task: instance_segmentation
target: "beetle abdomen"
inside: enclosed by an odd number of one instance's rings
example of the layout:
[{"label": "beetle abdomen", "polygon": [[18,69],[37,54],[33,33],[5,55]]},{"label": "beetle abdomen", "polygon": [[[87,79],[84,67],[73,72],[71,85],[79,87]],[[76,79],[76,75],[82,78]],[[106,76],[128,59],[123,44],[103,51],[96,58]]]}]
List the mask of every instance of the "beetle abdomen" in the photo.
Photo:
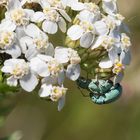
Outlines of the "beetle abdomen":
[{"label": "beetle abdomen", "polygon": [[90,93],[90,97],[93,102],[97,104],[107,104],[115,101],[121,96],[122,92],[122,86],[120,84],[116,84],[116,85],[111,87],[110,89],[111,90],[107,92],[103,94],[104,93],[100,94],[102,93],[93,93],[95,92]]}]

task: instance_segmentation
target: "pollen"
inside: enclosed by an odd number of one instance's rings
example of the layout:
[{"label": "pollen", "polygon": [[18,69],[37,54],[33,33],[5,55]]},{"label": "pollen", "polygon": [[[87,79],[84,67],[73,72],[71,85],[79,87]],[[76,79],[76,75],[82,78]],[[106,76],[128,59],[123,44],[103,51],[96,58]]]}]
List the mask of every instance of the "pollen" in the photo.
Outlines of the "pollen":
[{"label": "pollen", "polygon": [[114,66],[113,71],[113,73],[117,74],[121,72],[123,72],[124,68],[124,66],[121,62],[117,61]]}]

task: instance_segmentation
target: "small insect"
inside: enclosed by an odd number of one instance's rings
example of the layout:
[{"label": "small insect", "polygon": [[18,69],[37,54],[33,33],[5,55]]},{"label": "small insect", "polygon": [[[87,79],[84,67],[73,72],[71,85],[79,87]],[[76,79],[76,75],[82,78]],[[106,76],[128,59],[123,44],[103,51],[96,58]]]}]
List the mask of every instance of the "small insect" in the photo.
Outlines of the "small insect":
[{"label": "small insect", "polygon": [[103,80],[91,79],[93,80],[89,79],[86,79],[82,77],[80,77],[77,81],[77,83],[78,87],[88,90],[90,92],[88,96],[89,96],[92,101],[93,102],[97,104],[107,104],[115,101],[121,96],[122,92],[122,86],[118,83],[114,85],[112,81],[110,80]]}]

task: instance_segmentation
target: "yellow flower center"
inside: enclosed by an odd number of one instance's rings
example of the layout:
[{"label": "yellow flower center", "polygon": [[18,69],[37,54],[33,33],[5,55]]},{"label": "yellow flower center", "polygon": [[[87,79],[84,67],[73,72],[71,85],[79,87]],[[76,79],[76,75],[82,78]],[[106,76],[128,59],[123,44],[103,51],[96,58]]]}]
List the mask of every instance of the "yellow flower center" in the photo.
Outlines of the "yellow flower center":
[{"label": "yellow flower center", "polygon": [[41,50],[45,50],[46,49],[48,44],[48,40],[44,39],[34,39],[34,41],[33,41],[36,46],[37,49],[41,51]]},{"label": "yellow flower center", "polygon": [[77,52],[77,51],[74,50],[70,48],[69,48],[68,52],[69,50],[69,55],[70,63],[73,64],[79,64],[81,61],[81,59]]},{"label": "yellow flower center", "polygon": [[60,9],[64,9],[64,8],[60,0],[48,0],[48,4],[49,3],[51,7],[55,7]]},{"label": "yellow flower center", "polygon": [[106,36],[104,39],[103,44],[102,42],[102,46],[106,49],[110,49],[115,42],[115,39],[111,37]]},{"label": "yellow flower center", "polygon": [[12,18],[13,22],[17,23],[15,24],[19,26],[22,25],[26,25],[28,21],[27,17],[26,19],[26,14],[23,9],[16,9],[12,11],[11,14],[11,20]]},{"label": "yellow flower center", "polygon": [[52,90],[51,99],[53,101],[58,101],[62,96],[66,94],[67,90],[67,88],[56,86],[54,86]]},{"label": "yellow flower center", "polygon": [[80,24],[81,28],[82,27],[85,32],[89,32],[93,30],[93,27],[89,22],[85,21],[81,21]]},{"label": "yellow flower center", "polygon": [[48,62],[48,68],[51,74],[51,75],[56,76],[60,73],[59,72],[63,69],[63,66],[54,59]]},{"label": "yellow flower center", "polygon": [[19,64],[16,64],[12,72],[12,74],[15,78],[19,79],[28,74],[29,70],[29,67],[27,63],[23,62]]},{"label": "yellow flower center", "polygon": [[88,3],[85,3],[86,7],[86,9],[90,11],[95,13],[99,12],[100,8],[99,10],[98,4],[97,6],[95,3],[90,3],[92,2]]},{"label": "yellow flower center", "polygon": [[114,66],[113,71],[113,73],[117,74],[123,71],[124,67],[124,66],[121,62],[117,61]]},{"label": "yellow flower center", "polygon": [[44,8],[43,11],[46,16],[46,19],[53,22],[58,22],[59,20],[59,14],[55,11],[57,10],[52,10],[49,8]]},{"label": "yellow flower center", "polygon": [[106,16],[105,21],[106,24],[109,29],[114,29],[116,27],[116,23],[111,19],[107,17]]},{"label": "yellow flower center", "polygon": [[122,33],[122,36],[121,41],[123,45],[123,47],[129,48],[131,46],[131,42],[129,37],[124,33]]},{"label": "yellow flower center", "polygon": [[4,33],[3,31],[0,35],[0,48],[2,49],[6,49],[6,47],[10,47],[10,45],[12,45],[14,41],[14,36],[15,38],[14,32],[10,32],[6,31]]}]

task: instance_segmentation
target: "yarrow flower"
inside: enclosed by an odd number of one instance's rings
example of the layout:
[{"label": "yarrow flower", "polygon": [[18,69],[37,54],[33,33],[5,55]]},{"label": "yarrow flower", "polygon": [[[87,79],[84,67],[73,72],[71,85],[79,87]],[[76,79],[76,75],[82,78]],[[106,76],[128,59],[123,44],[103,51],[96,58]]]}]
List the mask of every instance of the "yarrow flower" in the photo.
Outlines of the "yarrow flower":
[{"label": "yarrow flower", "polygon": [[7,84],[11,86],[17,86],[18,82],[18,80],[20,84],[23,89],[29,92],[33,91],[38,83],[38,79],[37,78],[34,74],[30,69],[29,64],[24,61],[26,60],[20,59],[8,59],[10,60],[6,60],[2,69],[0,70],[3,72],[11,76],[7,79]]},{"label": "yarrow flower", "polygon": [[[85,76],[85,75],[90,76],[91,81],[96,81],[101,80],[98,85],[99,87],[101,83],[108,84],[108,80],[110,85],[116,87],[116,84],[120,83],[123,78],[126,67],[130,64],[131,58],[131,54],[130,49],[131,45],[131,41],[128,28],[125,24],[125,17],[121,15],[117,5],[117,0],[102,0],[98,3],[88,2],[83,2],[76,0],[1,0],[0,5],[4,6],[4,10],[1,9],[4,14],[2,15],[0,23],[0,70],[2,73],[1,77],[4,79],[1,81],[10,86],[16,86],[20,87],[27,92],[33,92],[38,91],[40,98],[44,98],[53,102],[58,102],[58,110],[60,111],[64,107],[66,94],[70,89],[68,89],[65,81],[70,80],[74,82],[79,82],[81,78]],[[81,82],[85,82],[83,78]]]}]

